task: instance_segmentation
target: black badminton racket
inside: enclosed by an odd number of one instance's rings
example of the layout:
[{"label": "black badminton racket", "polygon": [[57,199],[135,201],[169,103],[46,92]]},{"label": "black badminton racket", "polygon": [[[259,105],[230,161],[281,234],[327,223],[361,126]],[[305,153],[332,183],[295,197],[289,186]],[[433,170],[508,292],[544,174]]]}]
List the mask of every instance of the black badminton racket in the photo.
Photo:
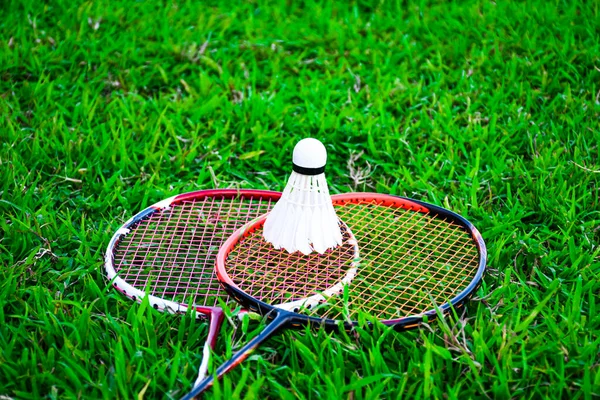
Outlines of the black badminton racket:
[{"label": "black badminton racket", "polygon": [[[281,328],[309,325],[323,326],[328,329],[351,329],[362,321],[377,321],[400,330],[415,328],[426,318],[434,319],[438,312],[444,313],[462,306],[479,285],[485,269],[487,253],[483,238],[472,224],[454,212],[422,202],[394,196],[369,193],[353,193],[332,196],[337,215],[352,231],[358,243],[358,267],[347,238],[344,244],[322,255],[314,254],[303,256],[276,249],[264,240],[262,233],[265,216],[242,227],[223,244],[217,257],[217,277],[229,294],[247,309],[267,316],[272,322],[258,335],[215,371],[218,378],[240,363],[258,346]],[[343,286],[343,293],[339,295],[328,295],[315,306],[300,306],[291,311],[276,306],[284,299],[288,302],[309,297],[340,284],[354,268],[353,279]],[[213,377],[209,376],[183,398],[191,399],[213,384]]]}]

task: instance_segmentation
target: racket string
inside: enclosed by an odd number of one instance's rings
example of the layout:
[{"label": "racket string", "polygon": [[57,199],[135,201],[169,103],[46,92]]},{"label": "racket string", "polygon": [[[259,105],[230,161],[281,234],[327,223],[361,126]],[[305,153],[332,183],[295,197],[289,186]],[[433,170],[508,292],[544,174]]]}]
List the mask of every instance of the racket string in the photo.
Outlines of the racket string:
[{"label": "racket string", "polygon": [[[356,276],[348,285],[347,303],[343,304],[342,296],[329,296],[327,307],[319,307],[317,315],[335,319],[346,319],[347,309],[353,317],[359,312],[366,312],[381,319],[394,319],[409,315],[418,314],[433,308],[432,302],[440,305],[452,298],[471,280],[476,272],[478,263],[478,252],[471,237],[461,226],[436,216],[380,204],[376,200],[336,205],[338,216],[346,222],[357,238],[360,255]],[[321,256],[312,254],[308,256],[290,255],[283,250],[276,250],[262,239],[262,229],[259,228],[239,242],[229,254],[227,262],[227,273],[239,288],[254,297],[271,304],[295,300],[310,294],[322,292],[338,283],[348,269],[348,260],[339,258],[339,253],[331,252]]]},{"label": "racket string", "polygon": [[[153,233],[148,235],[149,227],[153,222],[154,214],[149,217],[138,222],[137,226],[125,237],[131,239],[125,250],[125,254],[133,250],[131,264],[138,268],[131,274],[126,273],[122,278],[126,280],[132,277],[132,286],[137,286],[146,279],[147,280],[152,270],[146,271],[144,261],[148,258],[148,254],[152,252],[152,249],[160,248],[162,244],[162,240],[156,241],[156,230],[149,230]],[[155,223],[159,224],[162,217],[159,212],[159,221]],[[154,295],[154,288],[150,293]],[[141,235],[136,234],[141,231]],[[162,239],[162,234],[159,238]]]},{"label": "racket string", "polygon": [[[439,283],[451,283],[466,275],[459,271],[446,280],[454,268],[447,268],[447,273],[439,277],[439,269],[434,269],[435,265],[446,264],[452,260],[456,253],[460,253],[469,242],[464,240],[466,233],[461,228],[442,219],[434,218],[426,214],[417,214],[421,217],[416,221],[423,224],[407,240],[400,235],[400,245],[395,248],[389,246],[389,242],[383,242],[379,239],[365,243],[360,242],[364,235],[356,234],[361,248],[369,253],[380,247],[381,251],[367,257],[377,260],[377,265],[391,265],[396,268],[374,268],[369,275],[375,275],[368,285],[360,285],[368,279],[350,283],[350,301],[356,304],[350,309],[364,311],[378,317],[383,313],[389,319],[388,305],[400,305],[389,307],[396,310],[396,318],[417,313],[433,308],[431,302],[444,303],[456,294],[455,290],[438,290]],[[412,226],[408,229],[402,224],[387,224],[390,229],[382,237],[387,238],[403,232],[411,232]],[[410,250],[400,257],[393,260],[393,255],[403,248],[416,237],[420,237],[413,245],[418,251]],[[386,207],[378,207],[382,217],[384,213],[405,214],[411,212],[403,209]],[[389,252],[388,258],[381,258],[385,252]],[[387,291],[385,296],[379,293],[383,290]],[[352,226],[362,226],[365,224],[358,223]],[[379,314],[373,312],[377,309],[381,310]],[[380,286],[373,291],[373,285]],[[434,287],[428,284],[433,281]],[[456,237],[449,242],[451,236]],[[427,292],[419,295],[419,291]],[[450,288],[458,287],[459,283]],[[449,258],[443,257],[449,253]],[[420,300],[415,302],[414,297]],[[407,256],[411,258],[406,262]]]},{"label": "racket string", "polygon": [[[209,294],[215,295],[215,302],[220,290],[213,290],[212,274],[206,274],[206,263],[202,260],[210,258],[212,242],[217,234],[217,223],[214,224],[214,229],[209,232],[209,227],[214,214],[215,198],[199,200],[193,199],[189,201],[183,201],[181,205],[184,210],[189,206],[188,219],[186,223],[186,227],[188,226],[194,209],[198,207],[201,211],[207,209],[208,216],[205,221],[202,221],[202,217],[198,215],[193,219],[194,223],[193,233],[189,243],[191,248],[195,236],[198,241],[197,251],[193,252],[194,258],[191,264],[193,266],[200,266],[201,269],[197,272],[201,280],[205,281],[207,275],[208,279],[206,285]],[[192,280],[188,279],[187,283],[183,292],[183,298],[187,298],[191,295],[190,292]],[[186,260],[190,253],[189,249],[185,254]],[[180,292],[179,285],[175,290]],[[197,304],[195,297],[192,301]],[[177,254],[181,254],[179,248]],[[200,225],[199,222],[205,222]],[[208,236],[208,243],[206,243],[207,239]],[[203,248],[205,253],[203,255]]]},{"label": "racket string", "polygon": [[[276,250],[262,238],[262,235],[255,233],[240,241],[239,246],[228,256],[234,261],[229,264],[235,269],[236,280],[239,284],[241,289],[252,293],[257,298],[271,303],[278,304],[298,300],[325,290],[332,286],[330,282],[336,282],[342,279],[354,259],[354,246],[347,240],[351,237],[347,228],[344,232],[344,244],[333,250],[328,251],[324,256],[314,253],[308,256],[303,256],[298,253],[289,255],[285,249]],[[327,258],[330,264],[328,268],[322,269],[322,264],[317,261],[323,257]]]},{"label": "racket string", "polygon": [[[173,297],[170,299],[176,301],[177,294],[182,293],[181,292],[180,284],[182,276],[187,272],[186,267],[187,259],[190,253],[190,247],[183,255],[181,251],[181,244],[185,241],[187,231],[190,225],[190,221],[191,213],[187,212],[186,213],[185,202],[181,205],[182,212],[178,214],[175,226],[171,227],[177,235],[179,240],[169,240],[168,243],[167,253],[175,254],[175,259],[172,265],[168,265],[171,263],[163,263],[160,267],[161,271],[160,275],[168,277],[164,283],[163,292],[161,297],[165,297],[167,288],[173,288],[172,293],[178,293],[174,295],[170,293],[169,294]],[[172,271],[165,273],[165,268],[181,268],[182,272],[179,274],[173,274]],[[176,242],[176,247],[173,253],[171,250],[173,247],[174,242]],[[186,298],[187,290],[183,294],[182,298]],[[182,224],[182,217],[186,222]],[[187,279],[189,285],[191,279]]]},{"label": "racket string", "polygon": [[[349,291],[353,294],[348,302],[353,303],[357,299],[361,299],[361,303],[357,306],[361,309],[368,312],[373,311],[377,307],[381,306],[380,302],[375,303],[370,307],[367,306],[373,298],[378,299],[377,295],[383,290],[388,290],[392,289],[389,285],[391,281],[394,287],[402,287],[409,289],[410,285],[401,286],[410,279],[414,279],[412,273],[406,269],[411,268],[418,269],[421,265],[423,261],[414,266],[411,262],[400,264],[405,258],[411,254],[409,250],[399,258],[393,259],[396,252],[404,248],[409,241],[419,235],[422,229],[414,232],[410,238],[406,239],[401,236],[400,245],[396,248],[383,248],[379,254],[375,255],[379,265],[387,265],[392,261],[394,266],[400,266],[401,268],[397,270],[388,269],[390,270],[372,269],[370,273],[363,278],[357,283],[366,281],[372,277],[370,284],[365,286],[359,293],[355,293],[362,285],[351,284]],[[365,243],[360,243],[361,248],[376,249],[381,246],[381,241],[372,241]],[[380,296],[382,301],[388,301],[393,304],[402,297],[403,292],[400,292],[395,299],[388,299],[384,296]],[[383,236],[391,237],[400,230],[400,224],[393,224],[399,228]],[[427,237],[423,236],[413,245],[417,246],[422,244]],[[421,221],[418,217],[415,222],[407,231],[407,232]],[[380,208],[381,214],[385,213],[388,209]],[[372,257],[369,253],[369,258],[365,257],[367,264]],[[436,227],[443,225],[440,219]],[[383,253],[388,253],[388,257],[382,257]],[[443,232],[438,229],[438,236]],[[379,285],[374,290],[373,285]],[[414,212],[411,218],[417,214]],[[359,238],[363,237],[359,233]],[[385,276],[388,272],[390,276]],[[398,277],[402,280],[397,281]]]},{"label": "racket string", "polygon": [[237,228],[268,211],[272,206],[272,202],[258,197],[250,199],[232,199],[212,196],[205,199],[197,199],[183,200],[164,209],[156,211],[129,228],[129,234],[122,236],[113,253],[114,265],[119,277],[141,291],[148,291],[151,295],[175,301],[187,305],[190,301],[199,306],[218,306],[219,298],[227,300],[227,295],[214,275],[214,261],[220,246]]},{"label": "racket string", "polygon": [[[413,258],[408,265],[414,272],[404,269],[394,270],[394,275],[383,281],[388,282],[394,282],[393,287],[388,284],[380,286],[379,290],[370,294],[375,298],[380,298],[384,301],[389,301],[394,304],[403,304],[402,310],[404,314],[399,316],[410,315],[425,309],[424,306],[428,309],[433,309],[434,305],[430,303],[435,301],[435,305],[443,304],[435,300],[448,294],[445,290],[437,291],[437,285],[441,282],[446,282],[450,283],[454,281],[456,276],[453,276],[449,279],[445,279],[452,270],[448,268],[448,272],[440,277],[438,275],[438,271],[431,268],[440,262],[440,258],[447,252],[448,248],[447,246],[444,251],[434,258],[431,257],[434,253],[427,254],[419,260]],[[369,307],[363,305],[360,310],[379,316],[373,312],[377,306],[382,306],[381,301]],[[383,289],[391,290],[390,293],[397,293],[395,297],[388,299],[382,296],[377,296],[379,291]],[[425,294],[416,297],[422,301],[415,302],[413,299],[416,286]],[[396,261],[395,265],[397,265],[406,257],[404,256]],[[361,297],[361,293],[357,296],[352,296],[352,300]],[[401,291],[392,290],[390,289],[401,287]],[[445,303],[449,298],[443,298]],[[433,288],[429,283],[434,282]],[[440,230],[439,235],[444,232]],[[459,274],[457,276],[464,276]]]}]

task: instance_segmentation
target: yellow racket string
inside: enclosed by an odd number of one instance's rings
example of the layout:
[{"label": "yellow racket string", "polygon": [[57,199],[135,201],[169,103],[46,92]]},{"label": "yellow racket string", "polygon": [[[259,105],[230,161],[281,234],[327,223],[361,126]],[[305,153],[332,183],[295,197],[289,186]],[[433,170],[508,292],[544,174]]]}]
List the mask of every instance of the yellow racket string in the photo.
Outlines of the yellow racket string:
[{"label": "yellow racket string", "polygon": [[[339,218],[346,223],[358,241],[359,252],[358,271],[346,289],[347,295],[329,297],[326,305],[314,310],[300,310],[304,312],[332,319],[354,318],[358,313],[366,313],[381,320],[387,320],[424,313],[447,302],[465,289],[475,276],[479,260],[477,245],[469,233],[461,226],[451,221],[432,215],[381,204],[374,200],[335,206]],[[298,299],[323,291],[339,282],[351,265],[350,252],[344,253],[343,247],[328,252],[323,255],[314,254],[303,256],[297,253],[291,255],[283,250],[275,250],[262,237],[262,228],[242,239],[229,254],[226,265],[228,275],[240,289],[254,297],[271,304]]]},{"label": "yellow racket string", "polygon": [[[399,208],[383,206],[371,202],[366,204],[348,204],[337,209],[338,215],[350,226],[358,240],[361,258],[357,276],[349,285],[348,308],[351,312],[365,312],[379,319],[390,319],[423,313],[434,308],[433,301],[438,307],[454,297],[470,283],[476,273],[479,257],[477,248],[469,233],[460,226],[439,218],[433,218],[429,215]],[[324,315],[335,320],[341,317],[339,307],[333,307]],[[373,221],[384,221],[393,223],[382,223]]]}]

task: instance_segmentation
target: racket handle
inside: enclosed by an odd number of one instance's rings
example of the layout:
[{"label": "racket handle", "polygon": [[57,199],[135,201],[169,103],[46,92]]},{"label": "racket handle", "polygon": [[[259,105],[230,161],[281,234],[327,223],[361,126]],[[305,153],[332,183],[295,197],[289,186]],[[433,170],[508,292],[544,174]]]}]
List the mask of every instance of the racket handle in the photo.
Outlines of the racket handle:
[{"label": "racket handle", "polygon": [[[225,374],[234,368],[242,362],[261,344],[269,338],[281,328],[293,319],[289,313],[280,311],[273,321],[256,337],[249,342],[245,346],[232,356],[232,358],[219,367],[216,372],[216,377],[220,378]],[[194,387],[191,391],[180,400],[191,400],[214,384],[214,376],[209,376],[199,384]]]}]

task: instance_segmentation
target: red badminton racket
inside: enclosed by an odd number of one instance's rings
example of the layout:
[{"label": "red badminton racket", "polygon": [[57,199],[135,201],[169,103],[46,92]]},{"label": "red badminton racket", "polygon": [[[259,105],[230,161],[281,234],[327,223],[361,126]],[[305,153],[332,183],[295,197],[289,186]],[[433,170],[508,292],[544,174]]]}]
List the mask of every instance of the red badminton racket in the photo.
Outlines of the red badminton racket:
[{"label": "red badminton racket", "polygon": [[210,354],[210,349],[214,347],[224,315],[218,300],[227,301],[228,297],[214,274],[214,264],[220,246],[235,230],[270,210],[280,197],[278,192],[250,190],[218,189],[192,192],[175,196],[155,204],[138,213],[117,230],[106,249],[105,268],[107,276],[116,289],[131,299],[140,302],[147,296],[151,306],[158,310],[173,313],[185,313],[191,304],[199,317],[207,317],[209,321],[209,333],[205,344],[197,384],[206,376]]},{"label": "red badminton racket", "polygon": [[[435,318],[438,312],[446,313],[452,308],[461,308],[480,283],[485,269],[487,255],[484,241],[475,227],[461,216],[448,210],[422,202],[394,196],[369,193],[354,193],[332,196],[337,215],[352,231],[358,243],[358,266],[346,238],[343,245],[322,255],[314,254],[302,256],[275,249],[263,239],[262,232],[265,216],[244,226],[234,233],[222,246],[217,257],[216,269],[218,278],[228,293],[247,309],[268,316],[272,321],[261,334],[253,339],[215,372],[218,378],[240,363],[258,346],[281,328],[315,325],[331,329],[351,329],[362,321],[372,325],[375,320],[399,330],[415,328],[426,318]],[[291,311],[276,306],[284,299],[288,302],[309,297],[339,284],[353,270],[353,278],[343,286],[343,295],[326,296],[318,306],[300,306]],[[209,376],[183,398],[191,399],[213,384],[213,377]]]}]

